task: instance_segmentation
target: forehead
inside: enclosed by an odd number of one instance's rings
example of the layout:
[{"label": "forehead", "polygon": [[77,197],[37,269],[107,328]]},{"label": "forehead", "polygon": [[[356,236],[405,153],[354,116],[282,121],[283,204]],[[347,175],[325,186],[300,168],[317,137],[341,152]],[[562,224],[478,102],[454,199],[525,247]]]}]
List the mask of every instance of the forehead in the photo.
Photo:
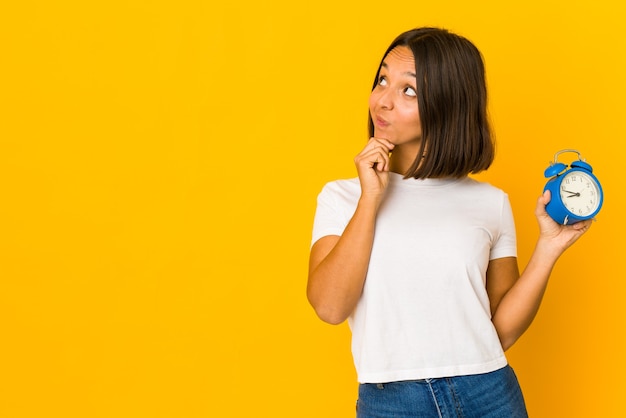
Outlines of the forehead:
[{"label": "forehead", "polygon": [[406,71],[410,70],[412,72],[415,68],[415,64],[414,57],[412,52],[409,47],[403,46],[398,46],[391,50],[383,60],[382,67],[389,69],[390,68],[396,68],[400,70]]}]

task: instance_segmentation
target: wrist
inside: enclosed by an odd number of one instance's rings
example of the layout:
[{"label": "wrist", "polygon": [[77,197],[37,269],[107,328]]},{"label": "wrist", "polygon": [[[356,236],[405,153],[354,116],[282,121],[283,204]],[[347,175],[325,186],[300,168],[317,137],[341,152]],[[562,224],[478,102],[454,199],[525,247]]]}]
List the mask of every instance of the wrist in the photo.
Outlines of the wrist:
[{"label": "wrist", "polygon": [[540,237],[536,244],[535,251],[535,255],[549,263],[555,263],[565,250],[556,245],[549,239],[545,239]]},{"label": "wrist", "polygon": [[358,203],[358,207],[366,208],[370,208],[376,210],[377,210],[382,200],[382,194],[370,193],[362,193],[359,199]]}]

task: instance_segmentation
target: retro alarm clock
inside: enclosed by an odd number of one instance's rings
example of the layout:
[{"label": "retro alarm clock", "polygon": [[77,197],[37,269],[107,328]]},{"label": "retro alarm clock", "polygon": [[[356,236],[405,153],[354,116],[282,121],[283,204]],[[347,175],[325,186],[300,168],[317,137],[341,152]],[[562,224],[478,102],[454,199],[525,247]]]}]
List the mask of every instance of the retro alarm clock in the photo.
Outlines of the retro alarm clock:
[{"label": "retro alarm clock", "polygon": [[[549,189],[551,193],[551,200],[546,206],[546,210],[552,219],[563,225],[571,224],[581,221],[594,218],[601,208],[603,203],[603,191],[599,181],[592,173],[592,166],[586,163],[577,150],[567,149],[556,152],[554,160],[544,172],[545,177],[550,178],[544,188],[544,192]],[[574,153],[578,154],[578,160],[572,162],[569,167],[565,164],[557,161],[559,155],[565,153]]]}]

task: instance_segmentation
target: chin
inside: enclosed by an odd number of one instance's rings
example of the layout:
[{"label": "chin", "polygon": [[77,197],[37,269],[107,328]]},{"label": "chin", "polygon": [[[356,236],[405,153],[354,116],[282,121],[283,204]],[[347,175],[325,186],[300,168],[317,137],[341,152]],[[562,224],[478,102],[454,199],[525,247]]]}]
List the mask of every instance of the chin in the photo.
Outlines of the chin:
[{"label": "chin", "polygon": [[395,145],[397,145],[397,138],[396,136],[382,130],[376,129],[374,133],[374,137],[377,138],[385,139],[391,142]]}]

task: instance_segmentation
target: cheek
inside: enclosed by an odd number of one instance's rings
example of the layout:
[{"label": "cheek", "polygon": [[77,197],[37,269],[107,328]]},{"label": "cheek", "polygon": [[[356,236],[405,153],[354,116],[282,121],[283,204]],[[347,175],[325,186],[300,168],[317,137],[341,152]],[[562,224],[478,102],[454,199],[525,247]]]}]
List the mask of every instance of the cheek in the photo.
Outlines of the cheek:
[{"label": "cheek", "polygon": [[409,109],[405,109],[402,113],[402,119],[407,127],[413,127],[419,129],[420,127],[420,123],[419,112],[414,109],[415,108],[411,108]]},{"label": "cheek", "polygon": [[375,94],[373,93],[371,93],[369,99],[369,105],[370,115],[375,108],[377,102],[377,98]]}]

